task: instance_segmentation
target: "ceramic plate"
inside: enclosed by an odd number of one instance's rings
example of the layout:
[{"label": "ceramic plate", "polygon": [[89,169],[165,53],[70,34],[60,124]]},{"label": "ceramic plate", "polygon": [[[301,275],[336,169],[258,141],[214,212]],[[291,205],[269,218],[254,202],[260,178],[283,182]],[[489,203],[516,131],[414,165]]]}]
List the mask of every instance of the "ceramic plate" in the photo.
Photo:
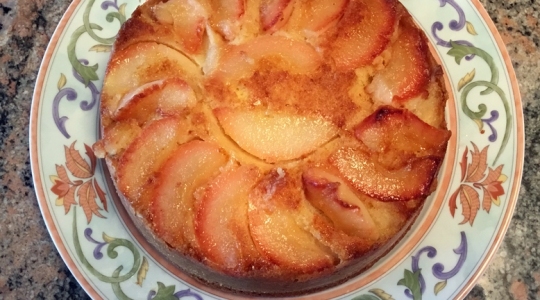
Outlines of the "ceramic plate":
[{"label": "ceramic plate", "polygon": [[[440,299],[463,298],[486,267],[501,241],[510,221],[517,198],[522,173],[524,138],[522,108],[517,84],[510,60],[503,43],[488,15],[477,0],[402,0],[429,38],[433,48],[448,76],[447,84],[451,97],[447,106],[447,121],[453,133],[446,159],[440,173],[438,189],[428,200],[420,216],[405,238],[387,255],[369,270],[339,286],[308,297],[381,300],[396,299]],[[69,7],[52,38],[44,58],[36,85],[31,114],[30,142],[32,168],[36,192],[43,216],[59,252],[78,281],[93,298],[128,298],[169,299],[190,297],[195,299],[229,297],[226,293],[204,287],[181,273],[162,258],[144,241],[125,216],[125,211],[116,201],[101,162],[97,161],[90,147],[98,138],[98,101],[105,69],[116,34],[122,24],[139,3],[135,0],[76,0]]]}]

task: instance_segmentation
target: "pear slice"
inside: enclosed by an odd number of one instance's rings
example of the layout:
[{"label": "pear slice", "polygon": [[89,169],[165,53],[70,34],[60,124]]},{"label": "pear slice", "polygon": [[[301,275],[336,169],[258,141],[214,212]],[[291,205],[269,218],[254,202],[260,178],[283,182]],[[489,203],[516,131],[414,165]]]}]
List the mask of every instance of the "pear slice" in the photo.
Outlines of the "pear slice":
[{"label": "pear slice", "polygon": [[340,173],[356,190],[369,196],[384,201],[404,201],[426,197],[432,192],[432,185],[438,170],[441,159],[433,156],[428,156],[410,159],[405,166],[398,169],[388,169],[378,163],[376,159],[368,153],[362,150],[346,147],[344,147],[333,153],[330,157],[330,162]]},{"label": "pear slice", "polygon": [[320,243],[308,232],[298,225],[296,221],[296,209],[301,201],[300,192],[293,184],[283,170],[279,169],[268,174],[254,189],[250,194],[248,214],[251,234],[256,247],[263,256],[280,267],[285,273],[289,271],[294,274],[308,274],[330,269],[337,263],[336,258],[330,249]]},{"label": "pear slice", "polygon": [[290,17],[293,10],[295,1],[291,0],[261,0],[260,9],[261,26],[263,31],[269,32],[273,32],[278,30],[286,24]]},{"label": "pear slice", "polygon": [[116,121],[121,121],[130,119],[134,119],[141,125],[147,121],[152,119],[156,119],[163,116],[172,116],[179,115],[187,108],[193,107],[196,103],[197,99],[193,90],[185,81],[179,78],[174,77],[146,83],[125,95],[121,100],[117,109],[113,117]]},{"label": "pear slice", "polygon": [[324,213],[335,225],[335,226],[349,235],[367,238],[374,241],[378,235],[375,225],[367,209],[364,204],[347,185],[343,180],[321,168],[312,167],[304,171],[302,178],[307,199],[313,206]]},{"label": "pear slice", "polygon": [[257,167],[242,166],[225,171],[215,178],[203,189],[198,192],[195,222],[195,233],[202,252],[209,261],[217,268],[225,272],[233,274],[240,274],[251,271],[252,267],[257,267],[263,259],[256,248],[251,238],[248,223],[248,195],[261,176]]},{"label": "pear slice", "polygon": [[442,159],[446,150],[446,146],[451,134],[448,130],[434,127],[424,122],[408,110],[396,108],[389,106],[382,106],[364,120],[354,128],[354,133],[356,138],[364,143],[371,151],[381,153],[387,154],[394,151],[396,156],[405,154],[419,156],[433,155]]},{"label": "pear slice", "polygon": [[191,60],[184,55],[164,45],[151,42],[141,42],[127,47],[116,53],[109,63],[107,68],[101,96],[101,108],[103,113],[112,116],[118,108],[122,99],[126,94],[147,83],[172,77],[181,78],[189,83],[199,82],[202,73],[200,67],[196,66]]},{"label": "pear slice", "polygon": [[287,28],[292,28],[296,30],[300,30],[310,32],[322,32],[326,29],[336,24],[343,15],[350,0],[311,0],[309,1],[296,1],[296,6],[287,24]]},{"label": "pear slice", "polygon": [[282,36],[262,35],[251,40],[243,44],[230,46],[223,49],[220,55],[220,59],[217,68],[212,70],[210,76],[213,78],[229,82],[244,78],[250,77],[257,68],[259,62],[263,59],[293,74],[306,74],[316,71],[322,62],[322,57],[315,49],[307,43]]},{"label": "pear slice", "polygon": [[195,209],[194,202],[194,191],[199,187],[204,185],[219,173],[221,167],[227,163],[227,156],[221,152],[220,148],[212,143],[197,140],[193,140],[178,147],[172,154],[160,170],[156,178],[157,184],[153,192],[152,216],[156,235],[160,237],[170,245],[176,248],[188,251],[195,255],[201,255],[195,235],[194,222]]},{"label": "pear slice", "polygon": [[264,111],[256,110],[245,110],[225,108],[214,109],[214,113],[223,129],[225,133],[233,139],[241,148],[253,155],[271,163],[299,158],[311,153],[337,135],[338,129],[332,123],[319,118],[280,114],[267,115]]},{"label": "pear slice", "polygon": [[403,19],[400,23],[400,33],[397,39],[392,45],[391,58],[385,68],[377,72],[369,86],[365,90],[370,93],[375,101],[380,103],[389,104],[393,101],[404,102],[412,98],[421,94],[428,94],[427,87],[431,77],[431,72],[429,62],[429,49],[423,33],[407,19]]},{"label": "pear slice", "polygon": [[118,190],[131,200],[134,210],[146,215],[149,208],[149,199],[142,194],[145,186],[154,182],[154,177],[156,173],[179,145],[191,139],[190,128],[189,123],[184,119],[179,119],[171,117],[154,121],[144,128],[128,147],[118,161],[116,170],[117,184]]},{"label": "pear slice", "polygon": [[329,45],[328,54],[333,59],[338,70],[343,71],[349,71],[363,66],[370,65],[376,57],[382,53],[390,42],[393,33],[397,22],[396,4],[394,1],[380,0],[351,0],[344,15],[337,25],[337,36]]}]

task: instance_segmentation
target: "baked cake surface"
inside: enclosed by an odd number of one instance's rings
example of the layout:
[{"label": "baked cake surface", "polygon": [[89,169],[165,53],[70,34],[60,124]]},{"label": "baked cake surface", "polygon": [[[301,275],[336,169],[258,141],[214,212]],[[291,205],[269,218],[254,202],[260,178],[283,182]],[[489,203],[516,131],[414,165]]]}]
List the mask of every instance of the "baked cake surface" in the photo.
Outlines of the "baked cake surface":
[{"label": "baked cake surface", "polygon": [[120,30],[106,73],[101,96],[102,139],[93,146],[97,154],[106,160],[118,193],[139,228],[155,246],[187,273],[212,284],[243,292],[283,294],[288,289],[271,283],[288,283],[292,293],[315,289],[345,280],[369,266],[405,233],[426,199],[436,188],[436,178],[450,135],[444,120],[446,98],[441,69],[431,57],[426,39],[403,7],[396,0],[167,0],[150,0],[139,7]]}]

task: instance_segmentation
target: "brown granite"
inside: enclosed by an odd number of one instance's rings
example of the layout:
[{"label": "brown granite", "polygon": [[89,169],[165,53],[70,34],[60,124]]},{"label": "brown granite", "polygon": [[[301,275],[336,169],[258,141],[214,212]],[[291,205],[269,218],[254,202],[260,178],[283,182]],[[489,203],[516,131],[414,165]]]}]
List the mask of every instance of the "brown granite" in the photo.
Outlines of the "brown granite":
[{"label": "brown granite", "polygon": [[[43,222],[32,185],[28,149],[28,127],[33,88],[41,60],[49,40],[57,24],[70,2],[66,0],[0,0],[0,299],[80,299],[88,297],[70,273],[57,252]],[[485,273],[466,299],[540,299],[540,208],[538,202],[540,198],[540,173],[537,168],[540,164],[540,122],[539,118],[540,84],[538,77],[540,73],[540,28],[539,24],[540,2],[523,0],[495,1],[482,0],[508,47],[519,81],[523,99],[526,129],[525,166],[524,177],[518,205],[511,225],[500,249]]]},{"label": "brown granite", "polygon": [[29,115],[35,79],[48,42],[69,1],[16,0],[0,0],[0,186],[0,299],[84,299],[89,298],[70,273],[58,253],[48,233],[41,215],[33,188],[29,161],[28,144]]},{"label": "brown granite", "polygon": [[539,117],[540,85],[538,78],[540,71],[540,29],[539,25],[540,15],[540,3],[535,1],[513,0],[509,1],[482,1],[496,25],[506,45],[513,62],[521,92],[524,110],[525,134],[526,139],[524,172],[518,204],[506,236],[497,254],[473,291],[474,294],[484,295],[482,299],[540,299],[540,209],[538,201],[540,200],[540,188],[538,184],[540,177],[538,169],[540,165],[540,121]]}]

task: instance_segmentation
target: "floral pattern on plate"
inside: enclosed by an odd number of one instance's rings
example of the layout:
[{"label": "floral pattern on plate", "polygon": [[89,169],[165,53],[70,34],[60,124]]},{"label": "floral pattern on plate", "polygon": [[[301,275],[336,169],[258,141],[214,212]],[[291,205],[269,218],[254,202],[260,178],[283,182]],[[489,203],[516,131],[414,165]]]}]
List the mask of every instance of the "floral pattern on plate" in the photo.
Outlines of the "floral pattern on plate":
[{"label": "floral pattern on plate", "polygon": [[[395,262],[380,275],[374,275],[385,259],[343,287],[313,295],[323,297],[339,297],[358,300],[421,299],[445,299],[463,296],[479,275],[500,242],[510,219],[517,197],[523,161],[523,130],[520,98],[509,59],[492,25],[477,0],[402,0],[404,4],[428,35],[449,78],[451,92],[456,99],[449,102],[449,125],[455,126],[455,150],[453,164],[441,171],[441,177],[447,177],[449,189],[436,191],[443,199],[441,207],[427,207],[416,223],[421,224],[431,208],[436,216],[411,248],[404,247],[413,238],[407,236],[386,257],[406,249],[407,255]],[[111,199],[113,191],[108,187],[104,171],[89,146],[98,139],[98,99],[107,61],[118,30],[140,2],[116,0],[73,1],[54,35],[45,57],[36,88],[32,110],[31,138],[32,168],[39,201],[46,223],[66,263],[89,294],[101,298],[193,299],[214,298],[224,295],[210,292],[184,277],[180,278],[164,266],[141,246],[120,215],[119,209]],[[419,230],[417,224],[410,231]]]}]

